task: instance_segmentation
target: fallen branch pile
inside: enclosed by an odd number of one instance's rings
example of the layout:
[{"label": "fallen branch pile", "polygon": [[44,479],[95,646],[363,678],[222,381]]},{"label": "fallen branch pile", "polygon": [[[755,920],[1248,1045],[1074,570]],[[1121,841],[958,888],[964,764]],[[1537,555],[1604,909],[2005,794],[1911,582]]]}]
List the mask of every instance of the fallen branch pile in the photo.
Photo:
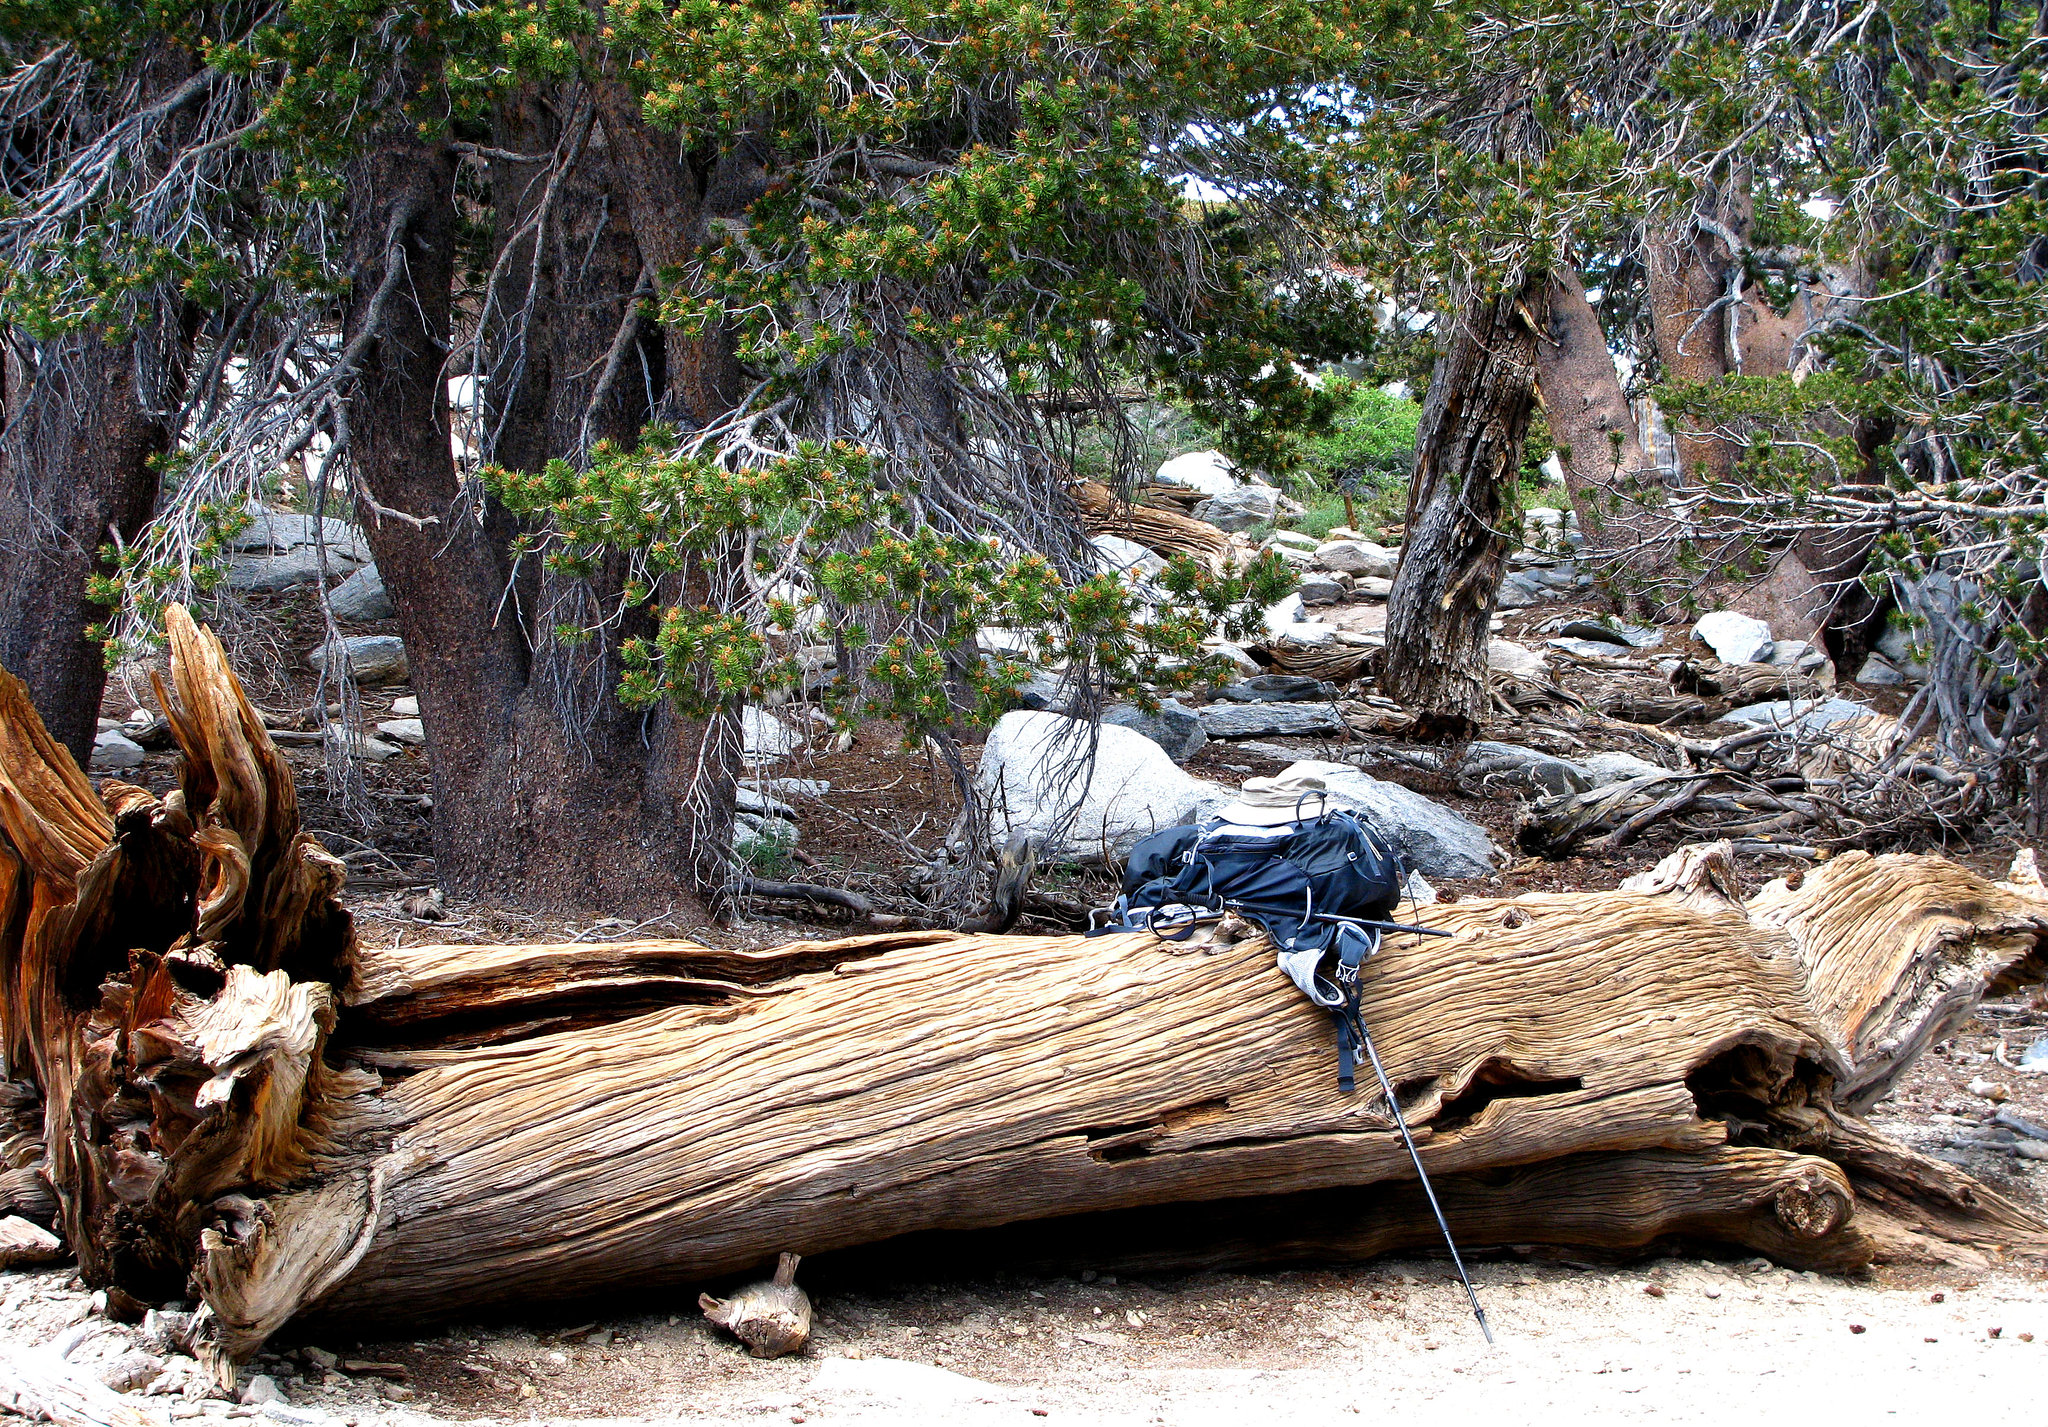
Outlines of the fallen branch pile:
[{"label": "fallen branch pile", "polygon": [[[1330,1026],[1276,972],[1266,943],[1163,944],[1145,936],[1032,938],[909,932],[736,952],[681,942],[373,949],[358,944],[338,899],[342,867],[297,828],[292,784],[211,637],[172,611],[170,721],[185,760],[179,789],[164,797],[111,781],[96,794],[8,677],[0,677],[0,1014],[14,1101],[40,1101],[42,1175],[82,1274],[120,1303],[199,1300],[198,1349],[220,1377],[297,1316],[394,1322],[707,1278],[910,1234],[1001,1233],[1015,1257],[1159,1265],[1341,1256],[1427,1246],[1432,1235],[1386,1105],[1336,1091]],[[1739,902],[1725,849],[1691,848],[1622,892],[1543,895],[1434,908],[1451,941],[1394,940],[1372,965],[1364,1010],[1461,1240],[1473,1247],[1535,1241],[1617,1251],[1683,1238],[1740,1245],[1794,1265],[1846,1270],[1886,1256],[1969,1260],[2048,1247],[2048,1228],[1952,1168],[1882,1139],[1854,1117],[1988,991],[2039,978],[2048,954],[2048,905],[1936,858],[1844,856]]]}]

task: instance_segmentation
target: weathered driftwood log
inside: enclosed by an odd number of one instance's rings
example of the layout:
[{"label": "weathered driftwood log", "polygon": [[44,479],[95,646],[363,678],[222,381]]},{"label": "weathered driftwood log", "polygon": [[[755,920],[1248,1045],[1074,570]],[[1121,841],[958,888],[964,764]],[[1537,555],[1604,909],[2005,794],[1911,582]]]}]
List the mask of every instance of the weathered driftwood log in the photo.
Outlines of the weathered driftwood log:
[{"label": "weathered driftwood log", "polygon": [[1078,481],[1070,488],[1089,532],[1127,538],[1163,556],[1188,553],[1218,572],[1232,555],[1230,537],[1215,526],[1177,511],[1154,506],[1119,502],[1107,486],[1095,481]]},{"label": "weathered driftwood log", "polygon": [[[0,998],[9,1076],[38,1085],[59,1222],[87,1278],[141,1300],[202,1299],[202,1350],[221,1375],[296,1315],[399,1320],[707,1279],[756,1267],[783,1250],[810,1255],[894,1238],[1060,1221],[1080,1242],[1143,1209],[1159,1229],[1115,1240],[1154,1263],[1376,1252],[1430,1241],[1387,1106],[1336,1091],[1330,1025],[1278,975],[1263,941],[1193,947],[1138,936],[1030,938],[915,931],[739,952],[681,942],[373,949],[359,946],[337,901],[342,869],[296,828],[290,783],[212,639],[172,612],[172,723],[187,766],[170,796],[109,782],[97,798],[9,679],[0,678]],[[1678,1237],[1721,1240],[1801,1264],[1848,1268],[1882,1255],[1981,1255],[2048,1245],[2048,1230],[1957,1172],[1887,1143],[1849,1116],[1987,988],[2036,978],[2048,939],[2048,904],[1935,858],[1844,856],[1741,904],[1725,853],[1696,852],[1644,890],[1459,903],[1431,913],[1451,940],[1393,939],[1373,964],[1364,1010],[1465,1243],[1557,1242],[1620,1251]]]}]

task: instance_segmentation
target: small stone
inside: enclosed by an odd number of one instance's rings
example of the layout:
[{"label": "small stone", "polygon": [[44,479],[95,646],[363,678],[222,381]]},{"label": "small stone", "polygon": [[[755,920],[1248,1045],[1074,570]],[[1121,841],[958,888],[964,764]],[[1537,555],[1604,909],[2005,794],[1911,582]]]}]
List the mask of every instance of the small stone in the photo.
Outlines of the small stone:
[{"label": "small stone", "polygon": [[2035,1336],[2030,1332],[2023,1332],[2017,1335],[2018,1340],[2024,1342],[2032,1342]]},{"label": "small stone", "polygon": [[1197,490],[1214,497],[1236,489],[1238,485],[1234,463],[1216,450],[1207,450],[1183,454],[1169,459],[1157,469],[1154,479],[1157,483]]},{"label": "small stone", "polygon": [[385,762],[402,754],[403,748],[398,744],[367,735],[353,734],[339,727],[330,726],[324,734],[323,743],[348,748],[356,757],[379,763]]},{"label": "small stone", "polygon": [[250,1378],[238,1395],[239,1401],[246,1406],[259,1407],[267,1403],[286,1403],[290,1401],[273,1378],[265,1374],[257,1374]]},{"label": "small stone", "polygon": [[2010,1099],[2011,1094],[2010,1087],[2006,1084],[1979,1079],[1971,1081],[1967,1088],[1971,1095],[1997,1103],[2002,1103]]},{"label": "small stone", "polygon": [[300,1348],[300,1356],[307,1363],[323,1370],[334,1370],[340,1362],[338,1355],[311,1345]]},{"label": "small stone", "polygon": [[1488,640],[1487,659],[1489,669],[1522,678],[1539,679],[1547,677],[1549,669],[1548,663],[1542,655],[1521,645],[1505,639],[1493,638]]},{"label": "small stone", "polygon": [[1241,703],[1268,702],[1328,701],[1338,696],[1334,685],[1308,676],[1280,673],[1266,673],[1227,685],[1218,691],[1218,697]]},{"label": "small stone", "polygon": [[1704,1296],[1710,1299],[1718,1299],[1721,1295],[1721,1289],[1718,1287],[1710,1286],[1704,1290]]},{"label": "small stone", "polygon": [[1270,486],[1247,485],[1236,489],[1218,494],[1196,506],[1193,512],[1196,519],[1205,521],[1224,531],[1237,532],[1249,530],[1273,520],[1278,512],[1279,492]]},{"label": "small stone", "polygon": [[425,744],[426,740],[423,722],[420,718],[397,718],[378,723],[376,727],[379,732],[401,743],[416,746]]},{"label": "small stone", "polygon": [[356,571],[328,594],[329,607],[337,619],[352,622],[369,622],[393,618],[395,610],[376,566],[370,565]]},{"label": "small stone", "polygon": [[1393,586],[1392,579],[1370,576],[1359,576],[1353,586],[1353,593],[1369,599],[1384,600],[1390,597]]},{"label": "small stone", "polygon": [[1307,576],[1300,581],[1298,590],[1304,605],[1328,605],[1340,602],[1347,592],[1341,581],[1325,576]]},{"label": "small stone", "polygon": [[132,769],[141,766],[146,756],[144,748],[118,731],[110,729],[97,734],[88,767],[97,771],[115,771]]},{"label": "small stone", "polygon": [[1319,648],[1327,646],[1337,641],[1338,632],[1334,626],[1322,623],[1303,622],[1291,626],[1275,641],[1302,648]]},{"label": "small stone", "polygon": [[165,1370],[166,1364],[164,1359],[148,1352],[137,1350],[131,1350],[96,1365],[92,1371],[99,1381],[107,1387],[118,1392],[132,1392],[147,1386]]},{"label": "small stone", "polygon": [[1855,676],[1855,683],[1873,687],[1896,686],[1906,682],[1903,674],[1880,655],[1874,653],[1868,657]]},{"label": "small stone", "polygon": [[1732,610],[1722,610],[1703,616],[1694,626],[1693,637],[1713,650],[1717,658],[1724,663],[1760,662],[1770,658],[1774,642],[1771,627],[1762,621]]},{"label": "small stone", "polygon": [[1130,728],[1159,745],[1176,764],[1183,764],[1208,743],[1208,737],[1198,713],[1174,700],[1164,700],[1156,711],[1149,713],[1132,704],[1117,704],[1104,712],[1101,722]]},{"label": "small stone", "polygon": [[405,1401],[413,1399],[416,1395],[415,1389],[405,1385],[391,1382],[384,1382],[379,1384],[379,1390],[382,1396],[389,1400],[396,1401]]},{"label": "small stone", "polygon": [[1945,1292],[1937,1291],[1930,1295],[1930,1302],[1936,1304],[1940,1304],[1945,1302],[1946,1296]]},{"label": "small stone", "polygon": [[1396,572],[1398,557],[1395,552],[1374,542],[1361,539],[1339,539],[1317,547],[1315,562],[1318,568],[1331,572],[1391,580]]},{"label": "small stone", "polygon": [[417,696],[408,695],[393,699],[390,712],[393,718],[416,718],[420,716],[420,708]]},{"label": "small stone", "polygon": [[2002,1337],[2002,1327],[1995,1326],[1989,1328],[1987,1331],[1989,1338],[1998,1339]]},{"label": "small stone", "polygon": [[1594,788],[1603,787],[1640,777],[1667,775],[1672,771],[1628,752],[1609,751],[1591,754],[1580,760],[1579,765],[1592,777]]},{"label": "small stone", "polygon": [[1853,1334],[1859,1335],[1864,1334],[1867,1330],[1865,1325],[1858,1323],[1853,1323],[1849,1325],[1849,1331]]},{"label": "small stone", "polygon": [[1348,726],[1330,704],[1259,703],[1212,705],[1203,709],[1200,715],[1204,731],[1209,738],[1228,740],[1277,737],[1343,736]]},{"label": "small stone", "polygon": [[1649,1296],[1656,1298],[1662,1298],[1666,1295],[1666,1291],[1661,1285],[1654,1283],[1644,1284],[1644,1292]]},{"label": "small stone", "polygon": [[[348,671],[358,684],[382,684],[403,682],[409,676],[409,662],[403,641],[396,636],[386,635],[354,636],[341,640],[340,645],[345,652]],[[328,646],[322,645],[305,656],[307,665],[317,670],[325,670],[330,654]]]},{"label": "small stone", "polygon": [[[308,545],[275,556],[258,556],[236,559],[229,567],[227,583],[232,590],[250,593],[275,593],[321,582],[323,572],[318,551]],[[336,574],[347,574],[359,569],[360,562],[346,558],[337,550],[329,549],[326,572]]]},{"label": "small stone", "polygon": [[1312,537],[1299,532],[1282,530],[1273,532],[1267,539],[1266,545],[1312,552],[1318,548],[1321,542]]}]

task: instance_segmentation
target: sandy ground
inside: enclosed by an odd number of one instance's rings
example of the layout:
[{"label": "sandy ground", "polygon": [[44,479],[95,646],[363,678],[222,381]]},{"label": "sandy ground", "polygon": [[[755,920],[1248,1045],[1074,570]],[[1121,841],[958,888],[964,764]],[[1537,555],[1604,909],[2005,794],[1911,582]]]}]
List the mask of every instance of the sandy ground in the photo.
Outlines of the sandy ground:
[{"label": "sandy ground", "polygon": [[[1485,1347],[1441,1263],[1383,1262],[1352,1272],[1220,1275],[1147,1283],[1054,1279],[916,1290],[896,1295],[820,1295],[818,1333],[805,1357],[756,1363],[690,1313],[621,1319],[598,1328],[459,1327],[438,1338],[332,1348],[349,1361],[360,1350],[406,1382],[304,1368],[295,1349],[258,1364],[282,1380],[291,1405],[261,1408],[156,1398],[177,1421],[412,1427],[447,1421],[773,1423],[1129,1423],[1344,1422],[1352,1414],[1413,1424],[1556,1421],[1738,1422],[1760,1417],[1825,1422],[1964,1418],[1973,1423],[2035,1420],[2048,1339],[2048,1285],[2018,1276],[1836,1280],[1744,1263],[1664,1259],[1622,1270],[1508,1262],[1474,1266],[1499,1342]],[[0,1276],[0,1352],[32,1348],[86,1315],[87,1297],[61,1271]]]}]

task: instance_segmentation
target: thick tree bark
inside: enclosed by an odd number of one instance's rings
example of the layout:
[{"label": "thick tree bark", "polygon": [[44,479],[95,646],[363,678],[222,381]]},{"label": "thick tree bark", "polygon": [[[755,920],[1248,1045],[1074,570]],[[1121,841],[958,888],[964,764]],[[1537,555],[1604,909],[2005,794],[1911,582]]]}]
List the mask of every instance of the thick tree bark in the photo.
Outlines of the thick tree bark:
[{"label": "thick tree bark", "polygon": [[159,480],[151,461],[168,449],[172,435],[167,417],[151,407],[137,366],[146,359],[136,340],[110,342],[95,334],[78,332],[33,344],[34,360],[15,369],[24,390],[8,393],[9,418],[0,443],[0,661],[23,677],[52,732],[83,764],[93,746],[106,676],[102,651],[84,632],[111,612],[88,598],[87,579],[104,569],[98,552],[109,544],[134,539],[153,512]]},{"label": "thick tree bark", "polygon": [[[351,175],[350,257],[353,281],[344,325],[347,342],[367,341],[349,404],[351,452],[379,504],[437,522],[421,529],[394,517],[371,521],[367,532],[408,646],[433,768],[436,866],[444,886],[518,904],[659,909],[690,904],[698,886],[722,876],[731,807],[714,797],[693,811],[683,804],[688,771],[708,768],[707,786],[728,788],[738,733],[723,722],[686,727],[660,710],[648,717],[617,704],[607,667],[573,667],[578,657],[530,638],[525,620],[546,618],[511,597],[512,570],[500,522],[478,520],[454,468],[443,368],[449,337],[454,250],[453,161],[448,147],[403,121],[385,129]],[[563,319],[588,341],[547,337],[552,354],[602,352],[588,312]],[[608,343],[619,312],[614,305],[602,336]],[[570,418],[543,423],[558,436]]]},{"label": "thick tree bark", "polygon": [[[12,1072],[42,1093],[50,1176],[85,1277],[141,1300],[200,1298],[203,1353],[222,1377],[295,1316],[391,1324],[719,1277],[789,1251],[809,1255],[898,1237],[1002,1230],[1026,1258],[1059,1241],[1152,1266],[1338,1256],[1423,1246],[1431,1232],[1386,1105],[1336,1091],[1330,1023],[1280,976],[1262,939],[1187,951],[1146,936],[1025,938],[922,932],[733,952],[683,942],[365,949],[335,902],[340,866],[295,829],[289,779],[211,639],[173,613],[174,728],[188,763],[171,798],[108,782],[101,805],[9,678],[0,679],[0,997]],[[1392,940],[1371,965],[1364,1008],[1410,1124],[1467,1246],[1552,1241],[1617,1253],[1699,1237],[1835,1270],[1896,1256],[1972,1263],[2003,1249],[2048,1250],[2048,1228],[1955,1171],[1883,1140],[1852,1115],[1986,992],[2038,980],[2048,959],[2048,905],[1935,857],[1845,855],[1741,903],[1725,847],[1673,859],[1640,889],[1465,902],[1432,910],[1450,940]]]},{"label": "thick tree bark", "polygon": [[1401,560],[1389,602],[1382,691],[1417,714],[1417,738],[1464,739],[1477,731],[1488,711],[1486,676],[1489,627],[1507,554],[1516,480],[1536,389],[1538,344],[1548,279],[1536,276],[1516,292],[1472,300],[1461,307],[1433,375],[1422,415]]}]

